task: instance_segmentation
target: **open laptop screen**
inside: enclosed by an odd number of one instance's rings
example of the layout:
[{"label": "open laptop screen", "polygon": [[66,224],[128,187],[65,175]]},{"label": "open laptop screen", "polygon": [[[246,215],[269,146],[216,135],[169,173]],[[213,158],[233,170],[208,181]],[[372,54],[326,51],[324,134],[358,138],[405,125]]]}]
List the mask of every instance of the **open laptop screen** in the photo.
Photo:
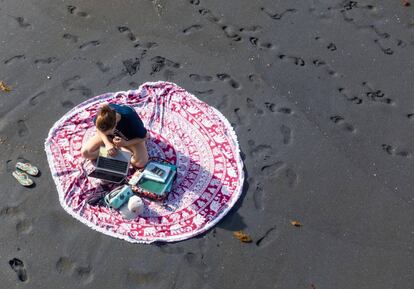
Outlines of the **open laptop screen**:
[{"label": "open laptop screen", "polygon": [[98,168],[100,168],[104,169],[118,172],[124,174],[128,167],[128,162],[123,161],[109,158],[103,157],[99,157],[97,165]]}]

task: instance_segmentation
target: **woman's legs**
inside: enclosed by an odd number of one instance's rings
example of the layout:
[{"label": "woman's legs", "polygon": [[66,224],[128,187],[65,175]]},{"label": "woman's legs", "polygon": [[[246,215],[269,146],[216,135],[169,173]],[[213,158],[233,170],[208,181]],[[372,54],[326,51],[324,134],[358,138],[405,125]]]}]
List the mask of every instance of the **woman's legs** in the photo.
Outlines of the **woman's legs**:
[{"label": "woman's legs", "polygon": [[143,168],[146,164],[148,161],[148,154],[147,149],[145,143],[145,141],[144,141],[140,143],[132,146],[128,146],[127,149],[131,151],[133,155],[131,158],[131,163],[134,167],[139,168]]},{"label": "woman's legs", "polygon": [[[143,168],[148,161],[148,153],[146,148],[145,141],[140,143],[132,146],[124,147],[134,154],[131,158],[131,163],[134,167],[139,168]],[[99,135],[96,134],[88,140],[81,148],[81,156],[87,159],[94,160],[99,156],[99,148],[104,144],[102,140]]]},{"label": "woman's legs", "polygon": [[99,147],[103,145],[103,141],[99,135],[96,134],[88,140],[82,147],[81,149],[81,153],[82,157],[87,159],[94,160],[99,156]]}]

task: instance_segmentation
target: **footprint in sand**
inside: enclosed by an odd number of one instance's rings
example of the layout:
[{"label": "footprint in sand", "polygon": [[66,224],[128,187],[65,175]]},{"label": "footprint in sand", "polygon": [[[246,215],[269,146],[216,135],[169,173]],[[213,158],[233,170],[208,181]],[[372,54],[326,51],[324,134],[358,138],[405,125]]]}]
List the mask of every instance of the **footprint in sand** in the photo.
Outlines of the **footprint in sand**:
[{"label": "footprint in sand", "polygon": [[92,95],[92,90],[89,88],[82,85],[80,85],[78,86],[69,88],[69,91],[78,91],[80,92],[82,96],[87,97],[93,96]]},{"label": "footprint in sand", "polygon": [[299,178],[297,174],[293,169],[289,168],[287,168],[282,174],[283,179],[285,180],[289,188],[293,188],[298,184]]},{"label": "footprint in sand", "polygon": [[203,240],[199,240],[198,243],[198,252],[187,252],[183,257],[183,258],[190,267],[195,269],[200,274],[203,276],[207,276],[206,275],[209,270],[209,266],[205,263],[204,259],[204,256],[208,254],[210,252],[209,249],[209,244],[205,239]]},{"label": "footprint in sand", "polygon": [[204,257],[203,254],[199,255],[195,253],[191,252],[187,252],[184,256],[184,260],[193,268],[198,271],[204,271],[207,267],[203,260]]},{"label": "footprint in sand", "polygon": [[62,107],[66,108],[67,109],[73,108],[75,105],[73,102],[66,100],[68,101],[62,101],[61,103]]},{"label": "footprint in sand", "polygon": [[256,37],[250,37],[249,40],[250,43],[254,46],[260,49],[264,49],[268,50],[276,48],[274,47],[276,46],[269,42],[263,42]]},{"label": "footprint in sand", "polygon": [[285,107],[276,108],[276,105],[274,103],[266,102],[265,101],[265,106],[269,111],[273,113],[274,112],[285,114],[289,115],[293,113],[292,109]]},{"label": "footprint in sand", "polygon": [[263,81],[261,77],[258,75],[254,74],[250,74],[249,76],[248,74],[248,80],[253,83],[256,85],[254,86],[259,86]]},{"label": "footprint in sand", "polygon": [[18,235],[23,234],[27,234],[31,232],[33,227],[30,221],[26,220],[27,219],[22,219],[21,221],[20,219],[16,225],[16,231]]},{"label": "footprint in sand", "polygon": [[9,16],[16,20],[19,26],[20,27],[26,29],[30,28],[31,26],[31,24],[27,22],[25,18],[23,17],[19,17]]},{"label": "footprint in sand", "polygon": [[79,91],[83,97],[88,97],[92,96],[92,90],[89,88],[85,86],[81,85],[74,86],[75,83],[81,79],[82,78],[78,75],[76,75],[63,81],[62,84],[63,88],[71,92],[74,91]]},{"label": "footprint in sand", "polygon": [[[15,168],[14,164],[12,160],[7,160],[6,163],[6,171],[9,172],[13,172],[11,171],[15,170]],[[5,138],[4,141],[6,140]],[[0,214],[1,216],[1,211]]]},{"label": "footprint in sand", "polygon": [[323,38],[319,36],[315,36],[314,39],[319,42],[327,46],[326,47],[326,48],[331,51],[336,51],[337,49],[337,47],[335,43],[331,42],[327,44],[325,44],[326,42]]},{"label": "footprint in sand", "polygon": [[358,26],[359,29],[362,29],[367,28],[373,31],[374,31],[375,34],[382,39],[388,39],[392,36],[389,33],[385,32],[381,32],[376,26],[371,24],[372,25],[361,26],[363,25]]},{"label": "footprint in sand", "polygon": [[293,113],[292,109],[284,107],[281,107],[276,110],[276,111],[280,113],[287,114],[293,114]]},{"label": "footprint in sand", "polygon": [[281,20],[283,16],[289,13],[290,14],[296,13],[297,11],[297,9],[291,8],[289,8],[280,13],[274,13],[270,11],[266,8],[265,7],[261,7],[260,10],[262,11],[270,17],[271,19],[276,20]]},{"label": "footprint in sand", "polygon": [[33,96],[29,99],[29,104],[32,106],[34,106],[38,104],[39,102],[39,98],[47,93],[44,91],[42,91],[38,93]]},{"label": "footprint in sand", "polygon": [[82,78],[78,75],[76,75],[63,81],[62,84],[63,88],[66,89],[68,88],[74,83],[81,79]]},{"label": "footprint in sand", "polygon": [[324,60],[320,59],[315,59],[313,60],[312,61],[313,65],[317,67],[323,66],[327,64],[326,63]]},{"label": "footprint in sand", "polygon": [[250,155],[255,159],[259,160],[261,163],[261,161],[265,161],[267,160],[275,153],[271,146],[266,144],[262,144],[255,146],[254,142],[255,141],[251,140],[248,142],[250,146],[254,146],[253,147],[250,151]]},{"label": "footprint in sand", "polygon": [[73,43],[77,43],[79,38],[78,36],[67,33],[66,33],[64,34],[63,34],[62,38],[68,40]]},{"label": "footprint in sand", "polygon": [[60,257],[55,266],[56,270],[59,274],[66,274],[64,275],[70,274],[75,276],[84,284],[90,283],[94,278],[94,275],[90,272],[92,272],[92,268],[89,266],[80,266],[78,265],[69,258],[67,257]]},{"label": "footprint in sand", "polygon": [[123,64],[125,69],[125,72],[129,74],[130,76],[135,75],[140,68],[140,59],[138,58],[134,58],[136,59],[127,59],[122,61]]},{"label": "footprint in sand", "polygon": [[214,91],[213,89],[206,89],[208,90],[194,91],[194,94],[199,95],[211,95],[215,92]]},{"label": "footprint in sand", "polygon": [[[0,212],[0,216],[4,216],[14,218],[21,218],[24,216],[24,212],[17,206],[15,207],[4,207]],[[7,168],[7,171],[10,172],[14,170],[15,168],[14,166],[10,166],[10,168]],[[11,164],[11,159],[10,162]]]},{"label": "footprint in sand", "polygon": [[190,74],[189,76],[191,80],[195,81],[196,82],[209,82],[213,80],[213,77],[211,76],[207,76],[209,75],[204,76],[196,74]]},{"label": "footprint in sand", "polygon": [[190,35],[196,32],[201,30],[202,29],[202,25],[196,24],[194,25],[192,25],[182,30],[183,34],[188,35]]},{"label": "footprint in sand", "polygon": [[353,133],[356,131],[355,127],[347,122],[345,122],[344,117],[337,115],[330,117],[330,120],[345,130],[349,132]]},{"label": "footprint in sand", "polygon": [[320,59],[313,59],[312,62],[315,67],[322,69],[324,69],[328,75],[335,77],[342,77],[342,75],[337,72],[329,65],[324,60]]},{"label": "footprint in sand", "polygon": [[78,56],[74,56],[72,59],[76,61],[87,61],[88,59],[86,57]]},{"label": "footprint in sand", "polygon": [[196,262],[197,257],[195,253],[189,252],[187,252],[184,257],[187,262],[191,265],[194,265]]},{"label": "footprint in sand", "polygon": [[397,39],[396,42],[397,46],[403,48],[405,48],[407,45],[408,44],[404,41],[400,39]]},{"label": "footprint in sand", "polygon": [[129,40],[133,42],[137,41],[137,37],[135,35],[131,30],[129,27],[125,26],[119,26],[118,29],[119,32],[123,34],[126,34]]},{"label": "footprint in sand", "polygon": [[280,127],[280,131],[282,135],[282,138],[283,144],[287,145],[290,144],[292,137],[292,130],[287,126],[283,125]]},{"label": "footprint in sand", "polygon": [[200,4],[200,0],[189,0],[189,3],[196,6]]},{"label": "footprint in sand", "polygon": [[305,66],[306,64],[303,58],[294,56],[290,56],[283,54],[279,54],[278,57],[280,60],[287,61],[294,64],[298,66]]},{"label": "footprint in sand", "polygon": [[236,123],[238,125],[243,125],[244,121],[244,119],[241,115],[239,111],[240,111],[240,108],[236,108],[234,109],[234,113],[236,116],[236,120],[237,118]]},{"label": "footprint in sand", "polygon": [[204,9],[199,9],[199,14],[203,16],[209,21],[213,23],[219,23],[220,21],[220,19],[213,14],[209,9],[206,9],[202,8]]},{"label": "footprint in sand", "polygon": [[261,173],[265,176],[275,176],[280,170],[286,166],[286,164],[282,161],[277,161],[271,164],[262,166],[261,169]]},{"label": "footprint in sand", "polygon": [[219,103],[216,105],[217,109],[221,110],[227,107],[228,105],[228,97],[227,95],[223,95],[220,99]]},{"label": "footprint in sand", "polygon": [[274,103],[266,102],[265,103],[265,107],[271,112],[275,112],[276,110],[276,105]]},{"label": "footprint in sand", "polygon": [[18,120],[17,125],[18,136],[20,137],[24,137],[28,135],[29,133],[29,131],[24,120]]},{"label": "footprint in sand", "polygon": [[412,155],[412,153],[410,151],[406,150],[401,150],[394,147],[390,145],[386,144],[382,144],[382,149],[388,154],[392,156],[398,156],[406,158],[410,158]]},{"label": "footprint in sand", "polygon": [[98,61],[95,63],[99,70],[104,73],[108,72],[110,69],[110,67],[105,65],[103,62],[99,61]]},{"label": "footprint in sand", "polygon": [[286,184],[289,188],[293,188],[297,185],[299,181],[299,177],[296,172],[292,169],[291,168],[287,168],[285,163],[282,161],[278,161],[268,165],[266,165],[261,168],[261,171],[264,177],[273,177],[277,176],[282,178],[282,179]]},{"label": "footprint in sand", "polygon": [[385,55],[392,55],[394,54],[394,50],[390,49],[392,48],[386,47],[381,43],[379,39],[374,39],[374,43],[378,44],[377,45]]},{"label": "footprint in sand", "polygon": [[10,58],[4,61],[4,64],[8,65],[9,64],[13,63],[17,60],[24,60],[26,59],[25,55],[21,54],[23,55],[17,55]]},{"label": "footprint in sand", "polygon": [[254,100],[248,97],[246,99],[247,108],[250,109],[254,109],[256,114],[261,115],[265,112],[262,109],[258,108],[257,107],[254,102]]},{"label": "footprint in sand", "polygon": [[138,43],[133,46],[136,47],[140,47],[145,49],[147,49],[143,51],[149,50],[155,48],[159,46],[159,44],[155,42],[145,42],[143,43]]},{"label": "footprint in sand", "polygon": [[49,64],[54,63],[58,61],[58,58],[54,57],[50,57],[42,59],[37,59],[33,62],[36,64]]},{"label": "footprint in sand", "polygon": [[87,266],[76,266],[74,270],[75,276],[81,280],[84,284],[92,282],[93,278],[94,280],[94,275],[90,272],[92,271],[91,267]]},{"label": "footprint in sand", "polygon": [[253,199],[254,205],[257,210],[263,210],[264,208],[264,202],[263,197],[264,199],[264,192],[261,183],[258,183],[256,186],[256,188],[253,194]]},{"label": "footprint in sand", "polygon": [[233,41],[238,42],[242,40],[242,38],[237,32],[237,28],[231,25],[225,25],[221,26],[221,28],[223,31],[226,37]]},{"label": "footprint in sand", "polygon": [[[18,207],[17,206],[15,207],[7,207],[3,208],[0,212],[0,217],[8,217],[16,220],[17,221],[16,226],[16,231],[18,235],[23,234],[27,234],[31,232],[33,227],[31,222],[26,219],[25,220],[25,215],[23,211]],[[10,172],[16,168],[12,167],[14,168],[10,168]]]},{"label": "footprint in sand", "polygon": [[152,63],[151,67],[151,71],[150,75],[154,75],[154,74],[159,72],[165,68],[168,67],[176,69],[182,68],[180,64],[165,58],[160,56],[156,56],[151,59]]},{"label": "footprint in sand", "polygon": [[98,40],[95,40],[91,41],[84,43],[79,46],[79,49],[84,50],[89,48],[90,47],[96,47],[100,45],[102,43]]},{"label": "footprint in sand", "polygon": [[338,91],[341,95],[344,98],[348,101],[358,105],[362,103],[363,103],[363,99],[359,97],[355,96],[349,96],[346,92],[345,88],[340,87],[339,89],[338,87]]},{"label": "footprint in sand", "polygon": [[60,257],[55,266],[57,272],[61,274],[65,274],[70,273],[72,272],[75,266],[74,264],[69,258],[65,257]]},{"label": "footprint in sand", "polygon": [[264,235],[256,241],[256,246],[261,247],[265,247],[272,243],[278,238],[279,238],[280,234],[276,227],[271,227],[273,228],[268,229]]},{"label": "footprint in sand", "polygon": [[24,282],[28,280],[27,274],[23,261],[17,258],[12,258],[14,259],[9,260],[9,264],[12,269],[16,272],[18,279],[22,282]]},{"label": "footprint in sand", "polygon": [[387,104],[391,104],[390,105],[394,104],[394,102],[392,99],[385,97],[385,93],[380,90],[374,89],[372,85],[367,82],[363,82],[362,85],[368,89],[369,91],[365,93],[366,97],[371,101],[376,102]]},{"label": "footprint in sand", "polygon": [[336,51],[337,49],[336,45],[334,43],[330,43],[325,47],[329,50],[332,51]]},{"label": "footprint in sand", "polygon": [[67,8],[68,13],[72,15],[75,15],[80,17],[87,18],[90,16],[88,13],[81,11],[79,11],[79,10],[76,6],[68,5]]},{"label": "footprint in sand", "polygon": [[229,85],[235,89],[240,89],[241,87],[240,83],[235,80],[229,75],[224,73],[219,73],[221,74],[216,74],[217,78],[221,81],[229,83]]},{"label": "footprint in sand", "polygon": [[239,29],[239,33],[240,32],[247,34],[253,34],[261,32],[263,29],[262,27],[257,25],[252,25],[254,26],[243,27]]},{"label": "footprint in sand", "polygon": [[133,45],[135,46],[133,47],[142,49],[140,59],[143,59],[146,55],[149,49],[155,48],[159,46],[158,43],[154,42],[145,42],[141,43],[139,42]]},{"label": "footprint in sand", "polygon": [[348,16],[347,12],[345,10],[341,10],[340,12],[344,21],[350,23],[350,22],[354,22],[354,18]]}]

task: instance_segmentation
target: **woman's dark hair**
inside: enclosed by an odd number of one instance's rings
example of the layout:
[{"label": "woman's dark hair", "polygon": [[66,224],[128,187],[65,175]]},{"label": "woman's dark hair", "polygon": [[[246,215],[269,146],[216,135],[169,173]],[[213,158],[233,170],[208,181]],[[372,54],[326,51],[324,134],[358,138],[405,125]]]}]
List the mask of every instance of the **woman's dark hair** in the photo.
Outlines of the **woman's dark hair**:
[{"label": "woman's dark hair", "polygon": [[99,130],[103,132],[107,131],[111,129],[115,126],[116,122],[116,114],[115,110],[111,108],[108,104],[103,104],[105,105],[102,105],[98,113],[98,115],[96,119],[96,126]]}]

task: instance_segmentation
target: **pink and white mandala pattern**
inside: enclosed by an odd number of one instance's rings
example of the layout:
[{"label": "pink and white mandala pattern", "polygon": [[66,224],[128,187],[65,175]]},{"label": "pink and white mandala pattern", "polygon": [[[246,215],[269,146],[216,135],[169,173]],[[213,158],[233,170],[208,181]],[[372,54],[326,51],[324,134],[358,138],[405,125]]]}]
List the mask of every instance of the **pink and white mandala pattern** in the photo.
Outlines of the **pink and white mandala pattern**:
[{"label": "pink and white mandala pattern", "polygon": [[[166,82],[144,83],[138,90],[106,94],[95,97],[75,107],[53,126],[45,143],[45,147],[53,178],[57,186],[61,204],[72,216],[96,230],[131,242],[146,243],[157,241],[178,241],[192,237],[212,227],[230,210],[240,196],[244,179],[243,168],[236,136],[231,126],[222,114],[175,84]],[[93,119],[102,102],[124,104],[133,107],[139,114],[150,134],[150,138],[147,144],[149,155],[161,157],[177,165],[178,175],[171,192],[164,202],[145,200],[146,208],[143,214],[135,220],[126,220],[117,212],[104,207],[88,205],[86,199],[100,188],[100,181],[87,177],[87,162],[80,155],[81,146],[95,131]]]}]

